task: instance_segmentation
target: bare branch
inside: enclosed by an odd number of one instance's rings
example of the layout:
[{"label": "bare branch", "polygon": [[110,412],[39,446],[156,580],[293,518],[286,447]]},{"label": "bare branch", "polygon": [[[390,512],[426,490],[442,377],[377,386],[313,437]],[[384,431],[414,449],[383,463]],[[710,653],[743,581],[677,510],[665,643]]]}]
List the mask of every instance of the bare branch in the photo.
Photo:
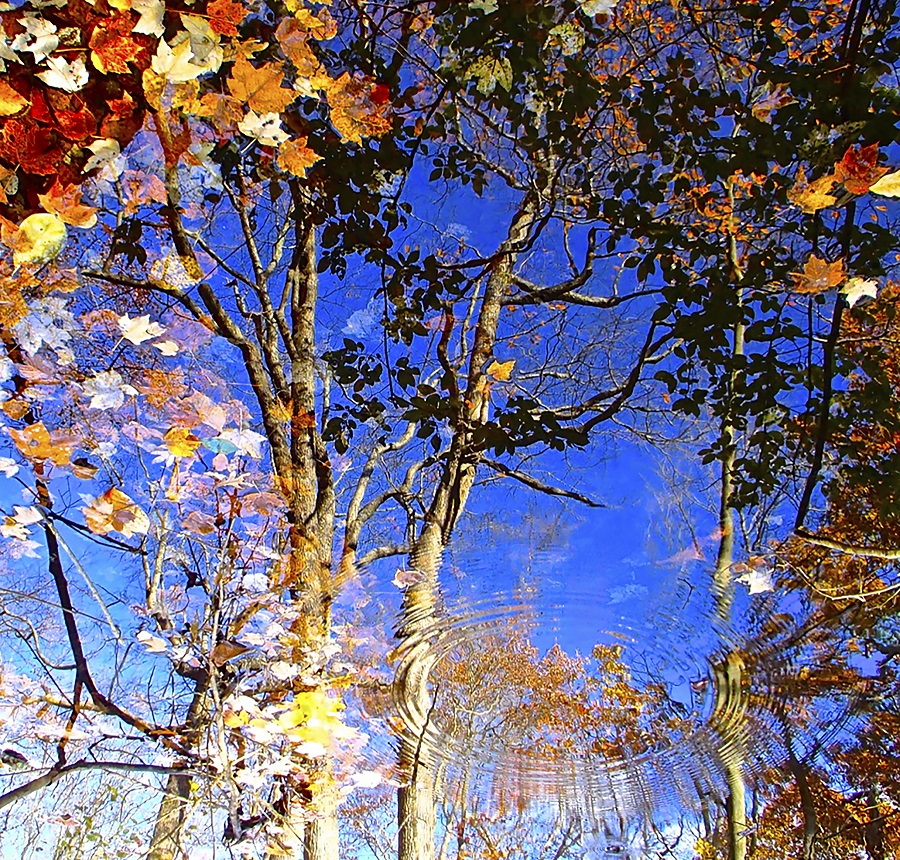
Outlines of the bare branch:
[{"label": "bare branch", "polygon": [[592,499],[580,493],[547,484],[531,475],[512,468],[497,461],[482,458],[478,461],[504,476],[512,478],[529,487],[547,495],[568,498],[593,508],[606,508],[605,504]]}]

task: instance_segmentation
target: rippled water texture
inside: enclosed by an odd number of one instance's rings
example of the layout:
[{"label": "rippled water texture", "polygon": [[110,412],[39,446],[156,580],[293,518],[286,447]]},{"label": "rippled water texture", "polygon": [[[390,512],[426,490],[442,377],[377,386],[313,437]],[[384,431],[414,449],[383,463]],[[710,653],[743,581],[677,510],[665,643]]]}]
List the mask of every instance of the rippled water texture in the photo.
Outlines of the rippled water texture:
[{"label": "rippled water texture", "polygon": [[[728,768],[737,768],[750,781],[787,756],[781,721],[800,693],[808,668],[802,660],[809,634],[786,614],[764,609],[754,635],[743,635],[717,618],[708,605],[690,605],[690,593],[667,614],[654,604],[644,616],[614,615],[595,593],[570,593],[551,602],[527,593],[496,593],[478,599],[437,604],[437,611],[414,620],[415,633],[405,637],[393,655],[397,659],[392,692],[394,707],[417,758],[406,766],[432,765],[443,785],[496,806],[548,803],[582,820],[600,821],[615,816],[664,816],[726,795]],[[794,751],[820,744],[847,724],[853,705],[845,703],[791,738]],[[425,676],[430,695],[420,701],[410,692]],[[392,748],[381,739],[382,753],[390,759]],[[411,625],[407,614],[397,628]]]}]

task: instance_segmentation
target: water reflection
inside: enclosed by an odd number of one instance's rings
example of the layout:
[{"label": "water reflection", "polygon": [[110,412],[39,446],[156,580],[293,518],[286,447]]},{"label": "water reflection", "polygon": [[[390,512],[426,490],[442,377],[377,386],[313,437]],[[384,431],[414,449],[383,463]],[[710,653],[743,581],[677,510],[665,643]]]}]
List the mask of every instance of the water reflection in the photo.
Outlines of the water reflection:
[{"label": "water reflection", "polygon": [[[496,812],[537,804],[560,811],[579,824],[581,835],[607,833],[612,823],[639,819],[659,822],[680,814],[704,815],[710,804],[724,804],[737,772],[748,786],[789,761],[806,761],[849,728],[865,685],[847,684],[854,673],[827,654],[829,629],[818,620],[801,620],[761,600],[744,620],[743,632],[727,625],[704,603],[638,617],[612,616],[593,594],[569,594],[565,601],[542,606],[536,594],[526,590],[453,603],[437,600],[431,616],[419,618],[396,649],[392,699],[406,747],[417,750],[415,760],[405,762],[405,779],[421,760],[433,768],[442,793]],[[408,694],[411,677],[419,685],[423,671],[427,677],[429,701]]]}]

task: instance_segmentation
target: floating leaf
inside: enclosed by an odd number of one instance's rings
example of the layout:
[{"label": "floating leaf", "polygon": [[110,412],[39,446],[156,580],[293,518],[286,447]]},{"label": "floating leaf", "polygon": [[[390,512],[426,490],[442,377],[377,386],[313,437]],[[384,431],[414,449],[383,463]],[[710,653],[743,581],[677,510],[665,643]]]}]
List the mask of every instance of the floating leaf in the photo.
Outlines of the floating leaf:
[{"label": "floating leaf", "polygon": [[157,323],[150,321],[150,316],[146,315],[133,319],[126,314],[117,320],[123,338],[137,345],[163,334],[166,329]]},{"label": "floating leaf", "polygon": [[795,287],[796,292],[806,294],[815,294],[823,292],[839,285],[844,281],[845,276],[844,261],[840,260],[830,263],[812,254],[807,262],[802,273],[794,273]]},{"label": "floating leaf", "polygon": [[181,427],[173,427],[163,436],[163,441],[171,454],[178,458],[183,458],[192,457],[200,445],[202,441],[192,433],[189,429]]},{"label": "floating leaf", "polygon": [[287,141],[279,147],[277,162],[282,169],[296,176],[304,178],[309,167],[322,159],[320,155],[306,146],[307,136]]},{"label": "floating leaf", "polygon": [[56,433],[51,434],[41,421],[19,430],[13,428],[9,431],[19,451],[26,457],[34,461],[49,460],[57,465],[66,465],[69,461],[73,452],[75,440],[71,437]]},{"label": "floating leaf", "polygon": [[862,298],[867,297],[871,299],[877,298],[878,284],[875,280],[866,280],[858,277],[854,277],[848,280],[840,292],[844,297],[849,307],[854,307]]},{"label": "floating leaf", "polygon": [[[298,92],[281,86],[284,79],[284,72],[280,65],[275,63],[266,63],[257,68],[242,56],[237,56],[231,74],[227,81],[227,86],[233,97],[249,106],[255,113],[267,115],[281,113],[297,96]],[[257,136],[241,129],[249,136]]]},{"label": "floating leaf", "polygon": [[806,181],[805,168],[801,165],[797,173],[797,177],[794,185],[788,192],[788,198],[805,212],[811,214],[833,205],[837,202],[837,198],[830,193],[837,183],[835,176],[830,174],[819,178],[810,183]]},{"label": "floating leaf", "polygon": [[900,196],[900,170],[887,174],[871,185],[869,191],[880,196],[895,198]]},{"label": "floating leaf", "polygon": [[11,116],[20,113],[30,104],[29,100],[24,97],[5,81],[0,80],[0,116]]},{"label": "floating leaf", "polygon": [[837,182],[842,183],[847,191],[853,194],[863,194],[869,191],[872,185],[888,171],[887,167],[878,166],[878,144],[873,144],[863,147],[849,147],[840,162],[835,163],[835,178]]},{"label": "floating leaf", "polygon": [[54,214],[37,213],[24,218],[12,240],[14,265],[19,266],[26,264],[44,264],[56,258],[64,246],[67,235],[66,228],[62,220]]},{"label": "floating leaf", "polygon": [[70,63],[60,56],[54,56],[47,59],[48,71],[42,72],[36,76],[42,79],[48,86],[72,93],[76,92],[84,88],[90,79],[83,59],[79,57],[75,59]]},{"label": "floating leaf", "polygon": [[496,58],[492,56],[485,56],[478,59],[469,66],[466,74],[467,78],[477,80],[477,90],[487,97],[493,92],[498,84],[509,93],[512,85],[512,69],[509,60],[505,57]]},{"label": "floating leaf", "polygon": [[237,26],[244,20],[249,11],[246,6],[233,0],[212,0],[207,7],[207,13],[210,17],[210,26],[216,32],[225,36],[238,36]]},{"label": "floating leaf", "polygon": [[81,508],[88,528],[95,534],[103,535],[115,530],[127,538],[137,534],[146,534],[150,527],[150,520],[140,507],[126,494],[116,488],[112,488],[96,498],[87,498],[88,504]]}]

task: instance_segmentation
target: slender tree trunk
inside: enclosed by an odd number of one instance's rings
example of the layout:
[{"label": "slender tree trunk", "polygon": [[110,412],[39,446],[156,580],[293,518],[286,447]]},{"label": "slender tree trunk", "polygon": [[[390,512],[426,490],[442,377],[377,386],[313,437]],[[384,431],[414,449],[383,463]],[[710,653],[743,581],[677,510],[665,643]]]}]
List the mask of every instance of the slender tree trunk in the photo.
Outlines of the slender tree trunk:
[{"label": "slender tree trunk", "polygon": [[[147,860],[172,860],[189,856],[184,852],[182,836],[189,811],[191,796],[191,778],[189,774],[173,773],[167,779],[164,793],[157,814]],[[192,742],[196,742],[197,733],[202,725],[208,718],[208,678],[197,682],[185,723],[188,737]]]},{"label": "slender tree trunk", "polygon": [[[723,689],[727,692],[727,730],[722,765],[728,792],[726,808],[728,824],[730,860],[745,860],[747,852],[747,833],[748,828],[743,770],[743,728],[745,709],[742,687],[743,659],[737,651],[731,651],[715,670],[717,685],[717,701]],[[734,484],[737,449],[736,434],[732,416],[733,404],[743,374],[733,366],[729,379],[729,404],[722,428],[724,450],[722,463],[719,520],[720,537],[712,586],[718,617],[725,622],[730,622],[733,595],[732,572],[735,544]],[[742,313],[743,288],[741,284],[743,277],[735,236],[735,223],[732,217],[728,239],[731,270],[736,284],[738,312]],[[733,327],[732,359],[736,362],[744,356],[745,323],[740,317]],[[729,183],[729,201],[733,213],[734,201],[733,188]]]},{"label": "slender tree trunk", "polygon": [[[461,403],[447,460],[420,533],[410,555],[411,567],[420,573],[420,580],[405,590],[402,611],[402,636],[413,641],[436,621],[438,574],[443,552],[465,507],[476,473],[478,455],[469,450],[472,426],[487,419],[490,401],[490,382],[485,372],[494,350],[500,315],[518,252],[528,238],[539,209],[538,199],[529,194],[511,221],[507,237],[499,250],[485,287],[468,362],[464,391],[454,391]],[[399,743],[399,764],[408,781],[398,791],[398,860],[433,860],[435,851],[434,836],[436,817],[435,789],[436,775],[430,750],[424,740],[432,705],[426,683],[432,663],[428,641],[424,638],[412,646],[413,652],[406,661],[407,670],[399,680],[400,692],[408,715],[415,715]],[[453,318],[448,315],[438,352],[445,369],[451,370],[447,349]]]}]

